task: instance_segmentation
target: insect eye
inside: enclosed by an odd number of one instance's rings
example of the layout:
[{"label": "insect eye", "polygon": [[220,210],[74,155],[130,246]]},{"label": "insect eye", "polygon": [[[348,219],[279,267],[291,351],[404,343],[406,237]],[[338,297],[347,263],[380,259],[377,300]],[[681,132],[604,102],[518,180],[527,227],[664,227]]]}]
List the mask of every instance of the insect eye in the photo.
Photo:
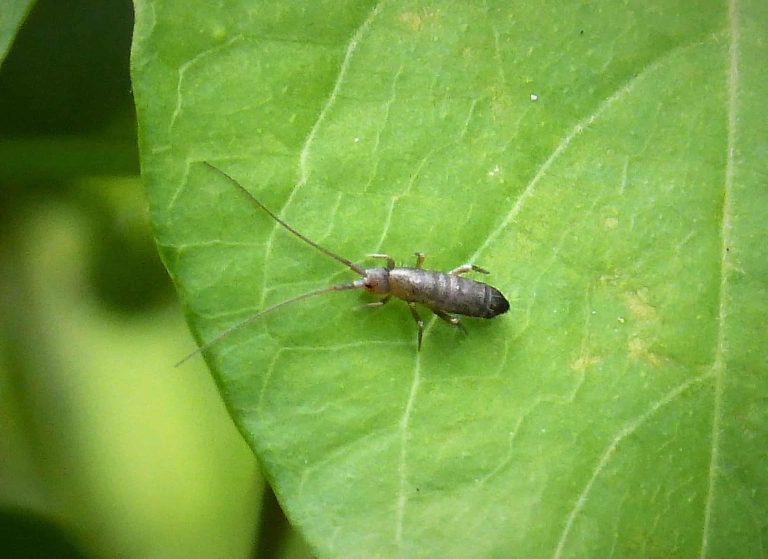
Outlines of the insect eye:
[{"label": "insect eye", "polygon": [[365,288],[370,291],[377,292],[380,285],[380,278],[374,277],[366,277],[364,283]]}]

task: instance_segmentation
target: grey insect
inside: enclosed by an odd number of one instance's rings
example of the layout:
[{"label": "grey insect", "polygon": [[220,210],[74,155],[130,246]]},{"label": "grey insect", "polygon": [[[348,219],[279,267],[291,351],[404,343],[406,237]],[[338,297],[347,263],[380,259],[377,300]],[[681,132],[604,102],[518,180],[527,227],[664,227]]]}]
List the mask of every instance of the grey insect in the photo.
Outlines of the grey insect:
[{"label": "grey insect", "polygon": [[181,364],[198,353],[204,351],[224,337],[250,324],[262,316],[279,308],[304,299],[330,292],[354,289],[363,289],[372,294],[384,295],[379,301],[364,305],[370,307],[381,307],[394,297],[406,302],[418,328],[417,347],[421,351],[424,324],[415,305],[422,304],[447,323],[466,331],[456,314],[489,319],[509,311],[509,303],[502,293],[493,286],[460,276],[471,271],[488,274],[487,270],[471,264],[462,265],[446,273],[421,268],[426,255],[417,251],[415,267],[396,267],[393,257],[385,254],[370,254],[371,258],[385,260],[385,267],[364,268],[310,240],[280,218],[265,206],[232,176],[207,161],[203,163],[224,176],[255,206],[266,213],[279,224],[304,242],[343,264],[362,277],[349,283],[337,284],[293,297],[264,309],[226,330],[179,362]]}]

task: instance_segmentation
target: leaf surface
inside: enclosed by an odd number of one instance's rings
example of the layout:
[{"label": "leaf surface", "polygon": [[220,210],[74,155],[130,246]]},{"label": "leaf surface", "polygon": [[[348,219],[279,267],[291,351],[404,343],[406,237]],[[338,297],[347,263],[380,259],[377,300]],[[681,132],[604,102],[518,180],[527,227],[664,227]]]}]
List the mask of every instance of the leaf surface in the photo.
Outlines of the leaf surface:
[{"label": "leaf surface", "polygon": [[354,262],[381,251],[410,266],[416,249],[427,254],[426,267],[445,271],[469,260],[493,272],[489,279],[513,303],[509,313],[491,321],[466,319],[467,335],[431,319],[420,354],[415,351],[415,326],[403,303],[353,312],[367,297],[347,292],[309,300],[267,316],[214,345],[205,355],[234,420],[255,451],[290,518],[321,557],[542,557],[763,555],[766,541],[766,362],[767,264],[763,221],[768,209],[764,113],[767,9],[760,3],[612,2],[584,5],[564,2],[508,3],[230,3],[225,11],[204,3],[137,2],[133,73],[142,142],[142,161],[160,251],[186,305],[192,330],[205,342],[265,306],[355,276],[274,224],[203,161],[223,168],[301,232]]}]

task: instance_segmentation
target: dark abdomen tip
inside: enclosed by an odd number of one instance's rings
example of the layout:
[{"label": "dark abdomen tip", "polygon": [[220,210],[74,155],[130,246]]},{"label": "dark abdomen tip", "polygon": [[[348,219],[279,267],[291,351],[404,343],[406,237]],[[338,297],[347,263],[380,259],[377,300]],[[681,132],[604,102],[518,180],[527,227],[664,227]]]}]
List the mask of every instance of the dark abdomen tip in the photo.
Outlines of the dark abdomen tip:
[{"label": "dark abdomen tip", "polygon": [[498,290],[494,289],[490,299],[488,306],[491,312],[489,317],[493,317],[507,312],[510,307],[509,303],[505,297]]}]

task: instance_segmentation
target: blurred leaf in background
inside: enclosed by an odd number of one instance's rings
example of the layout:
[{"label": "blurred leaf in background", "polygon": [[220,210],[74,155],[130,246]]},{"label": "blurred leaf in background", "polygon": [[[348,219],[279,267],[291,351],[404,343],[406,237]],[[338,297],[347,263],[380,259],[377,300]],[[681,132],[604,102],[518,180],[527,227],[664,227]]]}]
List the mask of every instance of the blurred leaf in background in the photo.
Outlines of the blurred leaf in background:
[{"label": "blurred leaf in background", "polygon": [[766,199],[766,3],[753,1],[497,2],[185,2],[137,0],[132,68],[139,120],[141,156],[158,243],[199,339],[206,341],[265,305],[349,277],[349,272],[288,236],[201,162],[220,165],[307,235],[357,262],[372,252],[387,252],[408,264],[415,249],[426,252],[428,267],[445,270],[470,260],[493,271],[492,282],[514,301],[509,314],[492,322],[467,321],[468,337],[441,324],[429,325],[422,353],[416,353],[413,320],[398,302],[371,313],[349,311],[364,298],[346,292],[302,303],[236,332],[205,354],[229,408],[291,518],[320,557],[763,557],[768,513],[768,427]]},{"label": "blurred leaf in background", "polygon": [[36,3],[23,21],[31,2],[4,1],[0,13],[0,228],[0,556],[7,557],[250,557],[261,547],[259,511],[263,484],[252,455],[235,429],[205,368],[199,363],[175,370],[171,365],[193,345],[152,242],[138,166],[134,111],[128,68],[133,17],[131,4],[125,1],[47,0]]}]

